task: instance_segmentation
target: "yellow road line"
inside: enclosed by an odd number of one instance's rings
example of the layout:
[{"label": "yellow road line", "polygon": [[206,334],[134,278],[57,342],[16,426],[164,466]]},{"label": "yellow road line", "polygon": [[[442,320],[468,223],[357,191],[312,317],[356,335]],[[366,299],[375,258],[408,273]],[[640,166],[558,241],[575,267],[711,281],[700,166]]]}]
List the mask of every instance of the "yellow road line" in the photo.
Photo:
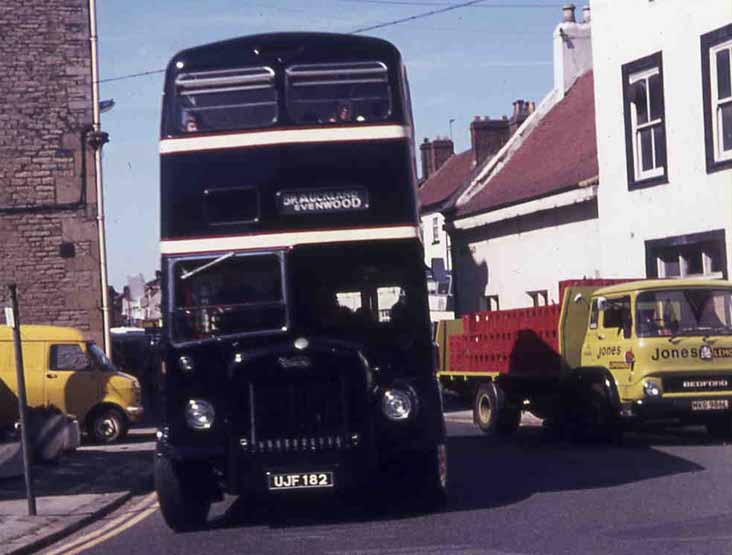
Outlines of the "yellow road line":
[{"label": "yellow road line", "polygon": [[157,505],[156,505],[147,509],[142,513],[132,518],[128,522],[109,532],[74,549],[64,553],[64,555],[74,555],[82,552],[108,540],[109,539],[120,534],[146,518],[156,512],[158,509]]},{"label": "yellow road line", "polygon": [[[45,553],[44,555],[70,555],[79,551],[67,551],[78,547],[87,548],[97,544],[84,545],[103,535],[110,537],[122,532],[157,510],[157,503],[155,497],[155,493],[151,493],[142,500],[135,508],[132,512],[143,511],[131,517],[129,514],[124,514],[114,519],[98,529],[82,536],[69,543],[64,544],[51,551]],[[119,526],[119,530],[113,530]]]}]

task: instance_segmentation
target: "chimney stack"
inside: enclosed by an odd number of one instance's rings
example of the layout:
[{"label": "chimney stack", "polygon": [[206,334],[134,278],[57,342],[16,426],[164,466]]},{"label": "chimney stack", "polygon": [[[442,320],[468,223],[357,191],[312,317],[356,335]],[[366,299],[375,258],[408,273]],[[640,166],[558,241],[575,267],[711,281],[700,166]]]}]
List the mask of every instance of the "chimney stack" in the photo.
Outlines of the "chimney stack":
[{"label": "chimney stack", "polygon": [[433,142],[426,138],[420,146],[422,165],[422,179],[425,180],[432,176],[454,153],[454,143],[448,138],[438,136]]},{"label": "chimney stack", "polygon": [[509,134],[512,136],[521,125],[534,110],[534,103],[519,99],[513,102],[513,113],[509,121]]},{"label": "chimney stack", "polygon": [[582,10],[583,16],[583,23],[588,24],[591,22],[591,9],[589,5],[585,5]]},{"label": "chimney stack", "polygon": [[575,12],[576,6],[571,3],[563,6],[563,19],[564,23],[576,23]]},{"label": "chimney stack", "polygon": [[420,146],[421,157],[422,173],[422,179],[425,180],[429,178],[431,174],[432,164],[432,144],[428,138],[424,138],[424,142]]},{"label": "chimney stack", "polygon": [[554,88],[563,95],[572,87],[577,78],[592,68],[592,60],[590,10],[589,6],[583,7],[583,23],[577,23],[575,16],[575,4],[568,4],[563,7],[563,20],[556,28],[554,34],[554,53],[553,57],[554,71]]},{"label": "chimney stack", "polygon": [[495,155],[510,137],[510,127],[509,120],[504,118],[493,120],[484,116],[476,116],[470,125],[471,137],[471,145],[473,153],[473,161],[475,165],[479,165],[486,159]]}]

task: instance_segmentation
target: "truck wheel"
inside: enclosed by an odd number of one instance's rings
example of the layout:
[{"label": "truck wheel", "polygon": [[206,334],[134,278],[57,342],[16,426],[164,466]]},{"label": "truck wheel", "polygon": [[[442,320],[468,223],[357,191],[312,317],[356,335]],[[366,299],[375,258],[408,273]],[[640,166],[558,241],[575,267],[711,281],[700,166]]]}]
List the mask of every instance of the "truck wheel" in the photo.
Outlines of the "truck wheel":
[{"label": "truck wheel", "polygon": [[211,478],[210,471],[204,463],[175,463],[166,457],[156,455],[154,467],[154,481],[161,512],[168,526],[176,532],[183,532],[196,530],[201,528],[205,525],[211,503],[211,498],[206,491],[206,481]]},{"label": "truck wheel", "polygon": [[724,417],[721,417],[711,420],[706,423],[706,428],[710,436],[716,439],[725,440],[732,439],[732,418],[728,416]]},{"label": "truck wheel", "polygon": [[521,410],[518,408],[504,405],[498,412],[495,428],[496,435],[507,436],[516,432],[520,426],[521,416]]},{"label": "truck wheel", "polygon": [[499,411],[499,398],[500,394],[498,389],[493,382],[480,383],[474,397],[473,407],[474,421],[484,433],[494,433]]},{"label": "truck wheel", "polygon": [[596,441],[601,441],[619,443],[622,438],[622,429],[605,390],[599,385],[593,385],[585,394],[584,398],[576,399],[572,406],[564,411],[561,427],[561,435],[575,442]]},{"label": "truck wheel", "polygon": [[126,436],[128,430],[128,426],[126,418],[120,410],[112,407],[104,407],[94,411],[88,419],[87,426],[87,433],[92,442],[96,443],[107,444],[115,442],[122,439]]}]

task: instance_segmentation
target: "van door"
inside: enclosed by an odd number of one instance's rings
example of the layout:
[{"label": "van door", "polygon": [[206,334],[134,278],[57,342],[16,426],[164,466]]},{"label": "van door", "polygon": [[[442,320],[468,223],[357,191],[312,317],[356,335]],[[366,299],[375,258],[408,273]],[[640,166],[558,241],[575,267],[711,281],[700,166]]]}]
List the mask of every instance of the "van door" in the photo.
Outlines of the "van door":
[{"label": "van door", "polygon": [[46,405],[58,407],[63,413],[76,415],[82,425],[89,410],[99,401],[99,372],[90,362],[86,352],[86,346],[79,343],[50,343],[48,347],[49,364],[46,373]]}]

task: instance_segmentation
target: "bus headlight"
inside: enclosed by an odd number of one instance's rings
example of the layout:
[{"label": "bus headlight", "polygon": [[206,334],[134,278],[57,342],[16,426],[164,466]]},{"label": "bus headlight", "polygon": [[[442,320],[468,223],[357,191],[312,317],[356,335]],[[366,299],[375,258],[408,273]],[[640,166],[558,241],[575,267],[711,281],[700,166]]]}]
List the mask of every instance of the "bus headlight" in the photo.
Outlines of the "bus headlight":
[{"label": "bus headlight", "polygon": [[189,374],[193,373],[195,369],[195,365],[193,359],[187,355],[183,355],[179,357],[178,363],[179,361],[179,366],[184,373]]},{"label": "bus headlight", "polygon": [[647,397],[660,397],[662,392],[660,380],[653,378],[649,378],[644,380],[643,384],[644,392]]},{"label": "bus headlight", "polygon": [[212,427],[215,417],[215,412],[213,406],[207,401],[198,399],[188,400],[185,410],[185,417],[187,425],[192,429],[197,430],[207,430]]},{"label": "bus headlight", "polygon": [[413,413],[415,403],[410,392],[401,389],[391,388],[383,391],[382,395],[381,404],[382,412],[389,420],[396,421],[403,421],[408,419]]}]

